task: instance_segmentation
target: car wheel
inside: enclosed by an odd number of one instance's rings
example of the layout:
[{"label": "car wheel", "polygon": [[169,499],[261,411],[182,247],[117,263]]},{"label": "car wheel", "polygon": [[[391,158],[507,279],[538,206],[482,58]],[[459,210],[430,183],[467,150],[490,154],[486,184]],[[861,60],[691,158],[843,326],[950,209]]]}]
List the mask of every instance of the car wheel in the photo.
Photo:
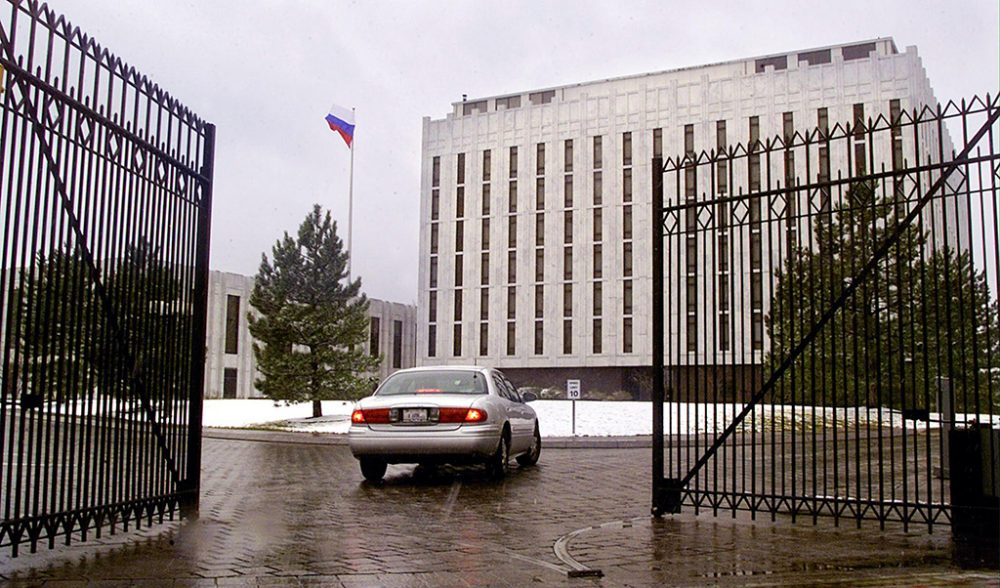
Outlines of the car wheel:
[{"label": "car wheel", "polygon": [[528,452],[518,456],[516,459],[519,465],[526,467],[535,465],[540,457],[541,447],[541,439],[539,429],[536,422],[531,446]]},{"label": "car wheel", "polygon": [[371,458],[362,458],[360,461],[360,468],[365,479],[372,482],[376,482],[382,480],[387,468],[387,463],[382,460]]},{"label": "car wheel", "polygon": [[491,478],[498,480],[504,478],[508,470],[510,454],[510,442],[508,432],[504,431],[496,450],[492,457],[489,460],[487,466]]}]

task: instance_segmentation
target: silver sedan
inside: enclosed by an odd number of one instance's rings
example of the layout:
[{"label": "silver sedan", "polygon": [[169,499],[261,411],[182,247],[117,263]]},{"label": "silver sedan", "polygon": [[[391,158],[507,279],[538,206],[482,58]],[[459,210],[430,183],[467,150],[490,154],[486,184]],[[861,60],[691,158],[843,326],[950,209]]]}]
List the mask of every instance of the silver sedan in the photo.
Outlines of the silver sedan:
[{"label": "silver sedan", "polygon": [[509,460],[513,456],[521,466],[532,466],[539,460],[541,441],[537,416],[528,403],[536,399],[532,393],[521,394],[501,372],[493,368],[445,366],[415,368],[398,371],[386,379],[371,396],[361,399],[353,410],[348,438],[351,451],[359,461],[362,473],[367,480],[378,481],[384,476],[387,464],[406,463],[434,464],[441,463],[485,463],[492,477],[501,478],[507,473]]}]

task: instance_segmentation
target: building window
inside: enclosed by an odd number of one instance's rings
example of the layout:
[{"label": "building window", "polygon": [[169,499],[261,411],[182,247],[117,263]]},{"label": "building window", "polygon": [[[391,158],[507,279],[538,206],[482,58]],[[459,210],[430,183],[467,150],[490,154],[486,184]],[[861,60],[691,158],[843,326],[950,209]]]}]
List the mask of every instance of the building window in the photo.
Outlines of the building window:
[{"label": "building window", "polygon": [[462,356],[462,326],[459,322],[453,325],[453,356],[458,357]]},{"label": "building window", "polygon": [[573,211],[569,210],[564,213],[564,244],[569,244],[573,242]]},{"label": "building window", "polygon": [[544,318],[544,286],[540,285],[536,285],[534,289],[534,311],[535,309],[534,317],[537,319]]},{"label": "building window", "polygon": [[393,320],[393,351],[392,366],[394,369],[398,369],[402,368],[402,359],[403,351],[402,347],[403,337],[403,323],[399,320]]},{"label": "building window", "polygon": [[479,342],[479,356],[488,356],[488,324],[489,323],[485,322],[480,323]]},{"label": "building window", "polygon": [[436,350],[437,336],[436,325],[428,325],[428,357],[436,357]]},{"label": "building window", "polygon": [[436,156],[432,158],[432,180],[431,187],[439,187],[440,183],[440,156]]},{"label": "building window", "polygon": [[537,248],[535,255],[535,281],[540,282],[544,281],[544,248]]},{"label": "building window", "polygon": [[463,284],[463,255],[455,255],[454,280],[454,285],[457,287],[461,287]]},{"label": "building window", "polygon": [[433,255],[438,253],[439,230],[438,223],[432,223],[430,231],[430,253]]},{"label": "building window", "polygon": [[593,276],[595,279],[599,279],[603,277],[602,244],[598,243],[593,246]]},{"label": "building window", "polygon": [[573,250],[571,246],[566,246],[568,247],[564,247],[564,269],[563,280],[571,280],[573,276]]},{"label": "building window", "polygon": [[654,128],[653,131],[653,157],[662,158],[663,154],[662,143],[662,128]]},{"label": "building window", "polygon": [[622,349],[623,353],[633,353],[633,340],[632,317],[625,317],[623,320],[623,345]]},{"label": "building window", "polygon": [[463,185],[456,188],[456,218],[463,218],[465,215],[464,204],[465,200],[464,196],[465,192]]},{"label": "building window", "polygon": [[429,288],[437,288],[437,281],[438,266],[437,257],[431,257],[430,261],[429,274]]},{"label": "building window", "polygon": [[603,312],[603,293],[602,282],[593,282],[593,315],[596,317],[602,316]]},{"label": "building window", "polygon": [[515,322],[507,322],[506,341],[506,353],[509,357],[515,355],[516,347],[516,339]]},{"label": "building window", "polygon": [[458,220],[460,221],[456,221],[455,244],[455,249],[456,253],[464,252],[464,221]]},{"label": "building window", "polygon": [[480,320],[489,320],[489,288],[481,288],[480,303]]},{"label": "building window", "polygon": [[568,174],[564,176],[564,208],[572,208],[574,200],[573,195],[573,176]]},{"label": "building window", "polygon": [[788,60],[787,56],[776,56],[767,58],[757,59],[755,63],[755,73],[764,73],[767,67],[770,66],[776,71],[781,70],[786,70],[788,66]]},{"label": "building window", "polygon": [[484,101],[467,102],[463,103],[463,116],[466,116],[478,113],[483,113],[487,112],[487,101],[483,100]]},{"label": "building window", "polygon": [[453,320],[457,322],[462,320],[463,314],[463,292],[460,288],[454,291],[454,298],[453,303],[454,307],[453,311]]},{"label": "building window", "polygon": [[633,224],[632,221],[632,206],[624,206],[622,210],[623,216],[623,238],[628,240],[633,238],[632,231]]},{"label": "building window", "polygon": [[563,317],[571,317],[573,307],[572,298],[573,286],[569,283],[563,284]]},{"label": "building window", "polygon": [[603,224],[602,211],[599,207],[594,210],[593,240],[595,242],[601,242],[603,239]]},{"label": "building window", "polygon": [[226,318],[225,351],[226,354],[237,354],[238,350],[240,315],[240,296],[234,295],[227,295],[227,302]]},{"label": "building window", "polygon": [[631,132],[626,132],[622,134],[622,162],[623,166],[632,166],[632,139]]},{"label": "building window", "polygon": [[545,237],[544,218],[544,213],[539,213],[535,215],[536,219],[535,226],[535,242],[536,246],[544,246]]},{"label": "building window", "polygon": [[512,215],[508,217],[508,248],[512,249],[516,248],[517,242],[517,217]]},{"label": "building window", "polygon": [[508,198],[508,213],[516,213],[517,209],[517,181],[509,181]]},{"label": "building window", "polygon": [[625,242],[623,245],[623,277],[632,277],[633,268],[632,242]]},{"label": "building window", "polygon": [[489,183],[484,183],[482,187],[482,215],[486,216],[490,214],[491,186]]},{"label": "building window", "polygon": [[536,146],[536,175],[545,175],[545,143],[538,143]]},{"label": "building window", "polygon": [[623,202],[632,202],[632,168],[627,168],[623,170]]},{"label": "building window", "polygon": [[597,354],[602,353],[602,341],[603,337],[602,326],[602,320],[596,317],[593,321],[593,332],[592,353]]},{"label": "building window", "polygon": [[603,190],[602,171],[595,171],[593,174],[593,202],[594,206],[601,206],[603,199]]},{"label": "building window", "polygon": [[550,104],[554,98],[555,94],[554,89],[549,91],[537,92],[529,94],[529,103],[532,105]]},{"label": "building window", "polygon": [[633,314],[633,289],[631,280],[625,280],[623,283],[623,315],[629,315]]},{"label": "building window", "polygon": [[481,274],[481,285],[488,285],[489,281],[489,276],[490,256],[488,251],[481,252],[481,268],[480,266]]},{"label": "building window", "polygon": [[521,106],[521,95],[516,95],[514,96],[510,96],[498,98],[496,100],[496,110],[502,110],[518,108]]},{"label": "building window", "polygon": [[830,63],[832,61],[830,48],[828,49],[802,53],[798,54],[798,63],[805,63],[808,65],[818,65]]},{"label": "building window", "polygon": [[508,251],[508,283],[512,284],[516,282],[516,250],[512,249]]},{"label": "building window", "polygon": [[573,139],[568,139],[564,141],[564,172],[568,173],[573,171]]},{"label": "building window", "polygon": [[511,146],[509,149],[509,177],[513,179],[517,177],[518,169],[518,146]]},{"label": "building window", "polygon": [[439,189],[432,189],[431,194],[431,220],[434,221],[439,219],[440,213],[440,198]]},{"label": "building window", "polygon": [[593,169],[601,169],[603,166],[603,143],[602,136],[595,136],[593,139]]},{"label": "building window", "polygon": [[488,250],[490,246],[490,218],[483,218],[481,224],[481,250]]},{"label": "building window", "polygon": [[238,370],[235,368],[224,368],[223,393],[223,399],[233,399],[237,398],[238,380]]},{"label": "building window", "polygon": [[429,322],[436,322],[437,318],[437,300],[436,291],[429,292],[428,317]]},{"label": "building window", "polygon": [[534,327],[534,355],[542,355],[543,353],[544,334],[543,329],[543,321],[536,321]]},{"label": "building window", "polygon": [[488,149],[483,151],[482,170],[482,181],[487,183],[491,181],[491,150]]},{"label": "building window", "polygon": [[455,182],[459,185],[463,185],[465,182],[465,153],[458,153],[457,156],[456,170],[457,182]]},{"label": "building window", "polygon": [[858,103],[853,105],[854,153],[855,175],[860,176],[865,175],[866,171],[866,150],[865,137],[866,129],[864,103]]},{"label": "building window", "polygon": [[567,355],[572,354],[572,321],[568,319],[564,319],[563,324],[563,354]]},{"label": "building window", "polygon": [[543,210],[545,206],[545,179],[540,177],[536,179],[536,210]]},{"label": "building window", "polygon": [[371,317],[370,320],[369,354],[372,356],[378,356],[379,354],[380,343],[379,339],[380,331],[380,319],[377,317]]},{"label": "building window", "polygon": [[847,61],[866,58],[872,53],[876,51],[876,47],[875,42],[842,47],[841,50],[844,61]]},{"label": "building window", "polygon": [[507,288],[507,318],[511,320],[516,319],[516,288],[512,286]]}]

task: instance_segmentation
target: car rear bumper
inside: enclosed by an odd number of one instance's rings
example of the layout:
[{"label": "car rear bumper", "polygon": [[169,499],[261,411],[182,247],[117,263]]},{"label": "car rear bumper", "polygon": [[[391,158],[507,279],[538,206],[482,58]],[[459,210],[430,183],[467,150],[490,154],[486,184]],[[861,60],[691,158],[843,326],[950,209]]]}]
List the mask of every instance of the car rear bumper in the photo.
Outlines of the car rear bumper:
[{"label": "car rear bumper", "polygon": [[453,461],[478,460],[492,455],[496,449],[500,433],[499,428],[489,425],[463,426],[451,431],[441,431],[375,430],[363,425],[353,425],[348,432],[349,447],[355,457],[380,457],[391,463],[408,463],[424,461]]}]

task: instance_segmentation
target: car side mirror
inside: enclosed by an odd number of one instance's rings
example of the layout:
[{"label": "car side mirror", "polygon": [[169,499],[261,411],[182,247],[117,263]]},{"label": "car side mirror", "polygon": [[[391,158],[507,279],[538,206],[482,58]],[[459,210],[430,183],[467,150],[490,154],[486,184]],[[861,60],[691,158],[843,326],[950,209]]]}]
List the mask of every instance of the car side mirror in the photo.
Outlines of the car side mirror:
[{"label": "car side mirror", "polygon": [[533,392],[525,392],[521,394],[522,398],[526,403],[534,401],[538,399],[537,395]]}]

